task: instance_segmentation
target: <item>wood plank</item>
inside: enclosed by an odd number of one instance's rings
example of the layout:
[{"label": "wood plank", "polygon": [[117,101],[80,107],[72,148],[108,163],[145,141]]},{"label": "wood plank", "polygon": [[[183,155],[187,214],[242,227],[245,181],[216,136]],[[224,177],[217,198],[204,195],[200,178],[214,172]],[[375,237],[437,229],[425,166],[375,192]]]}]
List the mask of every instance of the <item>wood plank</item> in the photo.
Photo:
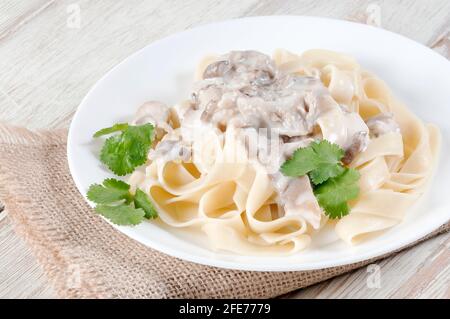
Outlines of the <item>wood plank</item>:
[{"label": "wood plank", "polygon": [[0,4],[0,40],[12,34],[22,26],[32,19],[49,6],[55,2],[55,0],[29,0],[25,1],[7,0],[3,0]]},{"label": "wood plank", "polygon": [[413,1],[407,0],[385,1],[363,0],[342,0],[338,3],[332,3],[328,0],[277,1],[263,0],[250,10],[245,13],[249,15],[266,15],[279,14],[319,16],[342,19],[366,23],[368,15],[375,12],[374,8],[379,8],[381,19],[381,27],[388,30],[398,33],[424,44],[429,44],[430,39],[437,29],[442,28],[443,23],[448,25],[450,18],[450,2],[445,0]]}]

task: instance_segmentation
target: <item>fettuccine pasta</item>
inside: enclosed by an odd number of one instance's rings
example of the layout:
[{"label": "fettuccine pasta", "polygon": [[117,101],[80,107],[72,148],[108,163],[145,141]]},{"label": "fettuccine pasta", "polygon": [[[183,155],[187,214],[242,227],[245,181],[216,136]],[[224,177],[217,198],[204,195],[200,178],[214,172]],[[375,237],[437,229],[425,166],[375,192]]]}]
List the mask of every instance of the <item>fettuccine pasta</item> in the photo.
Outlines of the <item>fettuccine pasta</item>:
[{"label": "fettuccine pasta", "polygon": [[[330,51],[311,50],[299,55],[278,49],[271,58],[254,51],[236,51],[223,56],[206,57],[198,66],[192,98],[172,107],[156,102],[148,102],[139,109],[132,123],[139,124],[150,122],[156,126],[156,141],[150,153],[148,163],[134,172],[128,181],[133,189],[139,188],[149,194],[163,222],[171,226],[205,233],[212,249],[229,251],[241,254],[291,254],[307,248],[315,233],[320,231],[325,224],[332,222],[336,233],[343,241],[353,245],[394,226],[402,221],[410,208],[424,192],[433,170],[439,149],[440,133],[435,126],[424,123],[395,98],[384,82],[365,70],[350,56]],[[355,169],[360,173],[358,198],[350,201],[351,212],[333,223],[318,204],[309,176],[285,177],[279,170],[281,164],[292,156],[295,150],[309,145],[315,140],[327,140],[345,150],[343,161],[346,167]],[[252,153],[252,136],[258,141]]]}]

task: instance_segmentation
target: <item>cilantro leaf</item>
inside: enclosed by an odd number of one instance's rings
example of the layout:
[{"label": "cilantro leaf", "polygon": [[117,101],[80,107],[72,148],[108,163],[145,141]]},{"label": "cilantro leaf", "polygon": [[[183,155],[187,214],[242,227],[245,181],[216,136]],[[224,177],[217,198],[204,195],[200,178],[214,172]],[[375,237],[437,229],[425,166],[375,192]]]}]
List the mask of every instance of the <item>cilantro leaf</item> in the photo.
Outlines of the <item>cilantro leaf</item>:
[{"label": "cilantro leaf", "polygon": [[112,178],[108,178],[103,181],[103,185],[108,188],[112,188],[119,189],[124,191],[126,190],[127,192],[130,188],[130,185],[123,181]]},{"label": "cilantro leaf", "polygon": [[120,225],[135,225],[140,223],[144,218],[153,219],[158,217],[158,214],[149,197],[145,192],[138,188],[133,196],[130,192],[130,185],[122,181],[112,178],[108,179],[105,179],[102,184],[94,184],[90,186],[87,195],[88,199],[98,204],[95,208],[97,212],[108,219],[115,224]]},{"label": "cilantro leaf", "polygon": [[281,167],[281,170],[284,175],[293,177],[305,175],[309,173],[310,178],[315,185],[321,184],[330,178],[337,176],[343,173],[344,169],[340,162],[345,153],[338,145],[333,144],[326,140],[322,140],[319,142],[313,142],[308,147],[297,149],[294,153],[291,159],[287,160]]},{"label": "cilantro leaf", "polygon": [[94,134],[93,137],[98,137],[109,134],[119,131],[123,131],[127,129],[128,127],[128,123],[117,123],[110,127],[101,129]]},{"label": "cilantro leaf", "polygon": [[328,215],[331,219],[340,218],[348,214],[350,210],[347,201],[357,198],[359,191],[358,181],[360,176],[358,170],[345,168],[343,173],[336,177],[329,179],[325,182],[315,187],[314,192],[319,204],[324,210],[326,215]]},{"label": "cilantro leaf", "polygon": [[143,209],[145,213],[145,217],[149,219],[153,219],[158,217],[158,214],[151,201],[150,200],[149,196],[143,191],[141,189],[137,188],[135,193],[134,202],[135,207]]},{"label": "cilantro leaf", "polygon": [[307,147],[303,148],[300,148],[295,151],[291,159],[284,162],[281,167],[281,171],[284,175],[293,177],[305,175],[313,170],[317,167],[316,160],[316,155],[314,151],[311,147]]},{"label": "cilantro leaf", "polygon": [[122,176],[133,172],[136,167],[146,163],[148,152],[152,143],[153,132],[154,128],[152,124],[148,123],[136,126],[127,125],[126,128],[121,129],[122,133],[108,138],[103,145],[100,156],[100,160],[117,175]]},{"label": "cilantro leaf", "polygon": [[345,153],[337,144],[333,144],[326,140],[322,140],[321,142],[317,143],[312,143],[311,147],[317,155],[316,162],[318,164],[316,169],[315,169],[310,172],[310,176],[313,183],[317,185],[322,183],[330,178],[337,176],[343,173],[344,169],[340,163],[340,161],[343,157]]},{"label": "cilantro leaf", "polygon": [[347,202],[343,202],[337,205],[330,205],[323,207],[322,207],[326,215],[331,219],[339,219],[349,214],[350,212],[350,207],[349,207]]},{"label": "cilantro leaf", "polygon": [[121,204],[116,206],[112,206],[100,204],[95,207],[96,212],[105,217],[113,223],[119,225],[136,225],[142,222],[144,218],[145,214],[144,210],[140,208],[135,208],[129,205]]},{"label": "cilantro leaf", "polygon": [[350,209],[348,201],[357,197],[359,193],[359,174],[357,170],[345,168],[341,162],[345,152],[337,145],[325,140],[318,142],[313,142],[307,147],[296,150],[291,159],[287,160],[281,167],[281,171],[285,175],[293,177],[308,175],[312,185],[315,196],[324,213],[332,219],[340,218],[348,214]]},{"label": "cilantro leaf", "polygon": [[130,186],[126,183],[122,181],[115,179],[111,178],[103,181],[103,185],[98,184],[94,184],[90,186],[87,194],[88,199],[98,204],[102,204],[111,203],[123,200],[129,201],[129,197],[130,195],[129,190]]},{"label": "cilantro leaf", "polygon": [[344,167],[340,165],[334,164],[324,164],[319,168],[311,171],[309,175],[310,178],[314,185],[318,185],[326,181],[330,178],[338,176],[344,172]]}]

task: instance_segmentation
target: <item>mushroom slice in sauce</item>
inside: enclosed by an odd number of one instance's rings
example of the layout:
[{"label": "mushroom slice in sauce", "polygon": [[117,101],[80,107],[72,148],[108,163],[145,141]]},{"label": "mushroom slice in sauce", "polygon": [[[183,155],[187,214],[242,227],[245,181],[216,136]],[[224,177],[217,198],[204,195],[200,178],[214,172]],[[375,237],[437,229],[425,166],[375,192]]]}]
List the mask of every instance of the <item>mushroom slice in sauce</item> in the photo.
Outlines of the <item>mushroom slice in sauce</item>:
[{"label": "mushroom slice in sauce", "polygon": [[367,132],[362,131],[354,134],[352,138],[352,141],[350,145],[345,151],[344,158],[343,156],[342,162],[347,165],[351,163],[356,156],[358,154],[364,151],[367,147],[368,143]]},{"label": "mushroom slice in sauce", "polygon": [[151,160],[159,160],[167,162],[170,161],[175,161],[179,160],[185,162],[189,161],[191,157],[191,147],[189,144],[182,140],[180,136],[172,135],[166,135],[157,145],[155,149],[150,151],[148,158]]},{"label": "mushroom slice in sauce", "polygon": [[231,68],[230,64],[228,60],[222,60],[209,64],[211,65],[208,65],[203,74],[203,79],[213,78],[222,76],[231,69]]},{"label": "mushroom slice in sauce", "polygon": [[169,122],[170,121],[171,109],[165,104],[161,102],[157,101],[149,101],[140,106],[137,111],[134,120],[130,123],[134,125],[139,125],[147,123],[151,123],[155,127],[156,137],[157,139],[161,139],[166,133],[171,131],[172,127]]},{"label": "mushroom slice in sauce", "polygon": [[397,122],[396,122],[392,113],[382,113],[367,119],[366,123],[369,129],[370,136],[375,138],[381,135],[392,132],[400,132],[400,128]]}]

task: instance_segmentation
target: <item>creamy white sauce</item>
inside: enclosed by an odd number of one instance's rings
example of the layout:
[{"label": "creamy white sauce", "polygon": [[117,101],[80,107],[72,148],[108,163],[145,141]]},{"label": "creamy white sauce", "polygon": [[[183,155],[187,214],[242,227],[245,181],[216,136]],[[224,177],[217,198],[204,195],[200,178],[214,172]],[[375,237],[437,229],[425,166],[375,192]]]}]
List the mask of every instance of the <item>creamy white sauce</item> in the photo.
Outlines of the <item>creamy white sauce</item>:
[{"label": "creamy white sauce", "polygon": [[[308,177],[298,178],[289,178],[279,173],[279,167],[298,148],[305,147],[314,140],[326,138],[346,149],[345,163],[349,163],[356,155],[367,147],[369,136],[377,136],[399,128],[390,115],[383,115],[370,119],[366,124],[358,113],[348,112],[346,106],[340,105],[334,100],[319,78],[292,74],[286,74],[277,69],[272,59],[267,55],[254,51],[232,51],[207,67],[203,75],[203,79],[194,84],[191,100],[178,105],[171,109],[158,102],[149,102],[139,109],[134,123],[152,122],[159,130],[161,139],[149,155],[150,160],[160,160],[171,161],[179,159],[185,161],[192,153],[192,146],[197,135],[192,133],[211,131],[219,135],[231,126],[242,133],[242,140],[245,145],[244,136],[250,132],[259,137],[256,155],[252,159],[265,167],[273,182],[273,186],[278,195],[278,205],[283,208],[285,215],[300,214],[317,229],[320,223],[320,209],[314,196],[305,198],[305,190],[312,194]],[[320,130],[321,124],[326,122],[331,131],[327,132]],[[273,148],[279,149],[275,154],[269,152]]]}]

